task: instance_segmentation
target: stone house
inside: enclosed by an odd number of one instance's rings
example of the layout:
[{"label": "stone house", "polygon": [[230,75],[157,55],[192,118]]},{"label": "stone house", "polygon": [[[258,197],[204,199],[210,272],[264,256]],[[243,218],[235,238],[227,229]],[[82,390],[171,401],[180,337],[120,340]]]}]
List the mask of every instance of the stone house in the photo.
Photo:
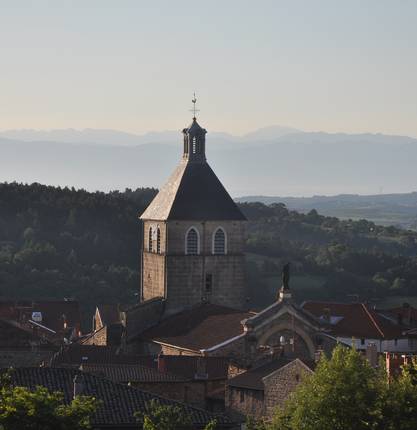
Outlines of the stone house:
[{"label": "stone house", "polygon": [[297,358],[292,360],[281,357],[259,366],[256,366],[228,380],[226,387],[226,411],[235,419],[244,422],[246,417],[250,416],[256,419],[264,419],[269,420],[272,418],[277,407],[281,407],[305,376],[312,373],[312,364],[308,365],[303,361]]}]

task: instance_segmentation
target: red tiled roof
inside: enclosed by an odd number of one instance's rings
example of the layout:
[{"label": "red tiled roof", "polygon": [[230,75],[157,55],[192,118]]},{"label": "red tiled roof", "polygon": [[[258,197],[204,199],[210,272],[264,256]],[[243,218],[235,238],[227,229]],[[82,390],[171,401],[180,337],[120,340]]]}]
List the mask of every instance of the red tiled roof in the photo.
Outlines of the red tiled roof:
[{"label": "red tiled roof", "polygon": [[[189,379],[193,379],[197,373],[198,369],[198,363],[200,360],[204,360],[207,374],[207,379],[227,379],[228,373],[229,359],[221,357],[208,357],[177,355],[164,355],[165,365],[167,371],[176,375]],[[156,357],[149,356],[147,357],[141,356],[138,362],[143,365],[157,369],[157,362]]]},{"label": "red tiled roof", "polygon": [[36,334],[36,330],[34,331],[27,330],[20,327],[16,326],[11,323],[6,321],[0,320],[0,348],[11,349],[9,348],[26,349],[31,350],[34,343],[46,348],[51,348],[52,346],[47,340],[43,339]]},{"label": "red tiled roof", "polygon": [[[108,365],[135,365],[139,364],[148,368],[157,369],[157,365],[156,356],[148,356],[120,353],[117,348],[105,346],[87,345],[72,344],[63,347],[54,355],[49,364],[52,367],[73,367],[78,368],[81,364]],[[202,357],[192,356],[186,356],[164,355],[166,371],[177,376],[188,379],[193,379],[198,370],[198,361]],[[220,357],[204,357],[208,379],[227,379],[229,359]]]},{"label": "red tiled roof", "polygon": [[144,332],[141,336],[149,340],[195,351],[212,347],[226,341],[243,333],[243,328],[241,321],[253,315],[252,313],[233,309],[211,304],[205,304],[169,317],[156,326]]},{"label": "red tiled roof", "polygon": [[62,333],[65,331],[64,324],[65,321],[68,327],[79,329],[80,325],[80,313],[78,301],[69,300],[57,301],[27,301],[22,300],[18,301],[0,301],[0,318],[8,320],[12,320],[21,323],[32,319],[32,312],[41,312],[42,316],[41,324],[46,327],[53,330],[58,333]]},{"label": "red tiled roof", "polygon": [[417,309],[411,306],[403,306],[399,307],[387,309],[383,309],[381,312],[387,313],[391,314],[394,318],[398,319],[398,315],[402,317],[403,323],[407,323],[411,325],[416,324],[417,322]]},{"label": "red tiled roof", "polygon": [[332,333],[339,336],[350,337],[354,337],[364,339],[394,339],[403,337],[403,328],[378,313],[365,304],[361,303],[343,303],[321,302],[305,302],[302,308],[326,322],[326,316],[337,317],[341,318],[331,322]]}]

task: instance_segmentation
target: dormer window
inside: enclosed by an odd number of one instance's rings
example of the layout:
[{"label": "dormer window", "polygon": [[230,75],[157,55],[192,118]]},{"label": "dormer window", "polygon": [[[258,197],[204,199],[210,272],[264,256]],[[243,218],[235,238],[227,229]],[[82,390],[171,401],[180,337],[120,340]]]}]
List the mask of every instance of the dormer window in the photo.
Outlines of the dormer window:
[{"label": "dormer window", "polygon": [[218,227],[214,233],[213,237],[213,241],[212,252],[215,255],[222,255],[226,254],[227,250],[226,234],[223,228],[222,227]]},{"label": "dormer window", "polygon": [[186,234],[185,247],[185,253],[188,255],[198,255],[200,251],[199,248],[199,235],[197,229],[193,227],[191,227]]}]

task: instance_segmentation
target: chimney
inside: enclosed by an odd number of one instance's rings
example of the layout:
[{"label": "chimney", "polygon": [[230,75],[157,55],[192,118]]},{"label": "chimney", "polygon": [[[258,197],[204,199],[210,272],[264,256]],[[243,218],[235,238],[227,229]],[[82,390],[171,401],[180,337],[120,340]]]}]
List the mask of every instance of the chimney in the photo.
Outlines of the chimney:
[{"label": "chimney", "polygon": [[403,303],[403,310],[404,314],[403,323],[406,325],[410,325],[411,323],[411,307],[409,303]]},{"label": "chimney", "polygon": [[78,373],[77,373],[74,378],[73,381],[73,397],[74,399],[78,396],[82,395],[84,391],[84,378],[82,374]]},{"label": "chimney", "polygon": [[314,362],[317,363],[319,362],[321,358],[324,354],[324,353],[323,349],[317,349],[314,354]]},{"label": "chimney", "polygon": [[378,365],[378,356],[377,347],[375,343],[369,343],[366,348],[366,357],[371,367],[376,368]]},{"label": "chimney", "polygon": [[157,359],[157,367],[159,372],[162,373],[166,373],[166,360],[164,355],[162,351],[161,351],[158,356]]}]

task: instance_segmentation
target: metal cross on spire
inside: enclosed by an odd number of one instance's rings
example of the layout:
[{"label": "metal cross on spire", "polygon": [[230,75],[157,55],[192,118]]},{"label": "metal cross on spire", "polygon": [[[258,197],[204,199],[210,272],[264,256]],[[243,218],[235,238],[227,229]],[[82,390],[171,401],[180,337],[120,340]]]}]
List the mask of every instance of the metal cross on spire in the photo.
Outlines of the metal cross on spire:
[{"label": "metal cross on spire", "polygon": [[195,121],[196,117],[196,112],[199,112],[199,109],[196,109],[196,103],[197,101],[196,96],[194,91],[193,96],[192,102],[193,104],[193,108],[189,111],[193,112],[193,118]]}]

